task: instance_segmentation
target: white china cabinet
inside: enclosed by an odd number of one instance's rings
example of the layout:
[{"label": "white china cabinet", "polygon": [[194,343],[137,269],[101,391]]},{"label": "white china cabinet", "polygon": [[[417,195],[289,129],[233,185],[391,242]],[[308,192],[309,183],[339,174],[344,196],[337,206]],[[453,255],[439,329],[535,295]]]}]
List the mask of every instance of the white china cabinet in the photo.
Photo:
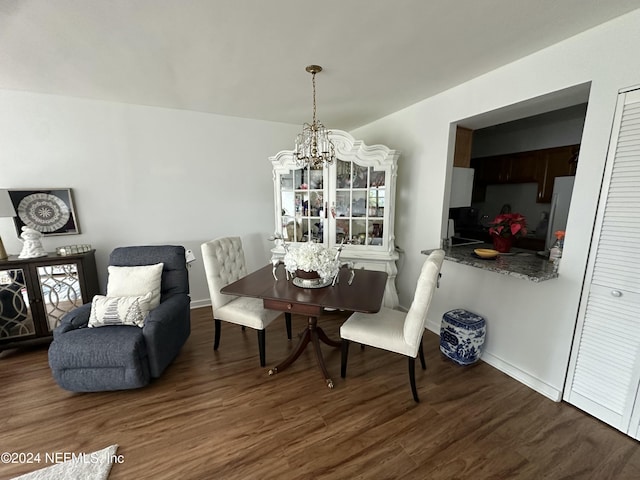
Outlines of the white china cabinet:
[{"label": "white china cabinet", "polygon": [[[337,160],[325,168],[317,169],[297,166],[293,150],[281,151],[272,157],[275,205],[275,232],[282,235],[292,249],[297,243],[311,240],[334,248],[344,244],[340,259],[344,262],[352,262],[354,267],[387,272],[388,278],[383,305],[393,308],[399,304],[395,283],[397,272],[396,261],[398,257],[394,240],[394,207],[398,152],[383,145],[367,146],[344,131],[334,130],[329,135],[335,146]],[[285,255],[282,245],[277,245],[272,251],[272,260],[281,258]]]}]

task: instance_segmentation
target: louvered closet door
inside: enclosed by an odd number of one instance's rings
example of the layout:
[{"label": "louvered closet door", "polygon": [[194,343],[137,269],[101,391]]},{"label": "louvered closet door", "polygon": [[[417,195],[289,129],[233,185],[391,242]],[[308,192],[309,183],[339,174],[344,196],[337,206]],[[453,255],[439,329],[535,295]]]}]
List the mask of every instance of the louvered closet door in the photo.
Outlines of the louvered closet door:
[{"label": "louvered closet door", "polygon": [[634,411],[640,378],[640,89],[619,95],[605,175],[589,262],[587,280],[582,299],[565,392],[565,400],[632,436],[637,436],[640,405]]}]

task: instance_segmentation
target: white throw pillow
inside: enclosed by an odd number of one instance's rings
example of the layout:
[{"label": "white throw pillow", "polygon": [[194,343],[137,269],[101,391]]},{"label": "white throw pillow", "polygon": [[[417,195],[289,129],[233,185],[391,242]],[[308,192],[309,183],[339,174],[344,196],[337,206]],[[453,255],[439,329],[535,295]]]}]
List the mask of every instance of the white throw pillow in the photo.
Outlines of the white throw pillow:
[{"label": "white throw pillow", "polygon": [[142,296],[151,292],[150,309],[156,308],[160,302],[161,278],[164,263],[159,263],[154,265],[134,266],[109,266],[108,269],[107,297]]},{"label": "white throw pillow", "polygon": [[88,327],[98,327],[112,325],[130,325],[139,327],[143,327],[147,316],[150,309],[149,304],[152,293],[148,293],[143,296],[109,297],[98,295],[93,297]]}]

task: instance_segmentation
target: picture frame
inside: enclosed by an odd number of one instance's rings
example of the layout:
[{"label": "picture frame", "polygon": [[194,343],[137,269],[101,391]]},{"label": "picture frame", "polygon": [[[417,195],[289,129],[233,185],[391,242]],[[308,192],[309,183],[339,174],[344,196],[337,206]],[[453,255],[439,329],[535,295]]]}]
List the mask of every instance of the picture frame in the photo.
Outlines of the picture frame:
[{"label": "picture frame", "polygon": [[80,230],[78,225],[71,188],[43,188],[39,189],[9,189],[9,196],[16,212],[14,219],[17,234],[20,236],[22,232],[22,227],[28,227],[40,232],[45,236],[80,234]]}]

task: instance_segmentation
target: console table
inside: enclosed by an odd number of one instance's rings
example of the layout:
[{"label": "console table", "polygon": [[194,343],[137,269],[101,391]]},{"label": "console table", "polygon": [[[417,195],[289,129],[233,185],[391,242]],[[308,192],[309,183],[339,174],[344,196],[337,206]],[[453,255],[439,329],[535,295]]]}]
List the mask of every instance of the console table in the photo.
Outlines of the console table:
[{"label": "console table", "polygon": [[99,291],[97,272],[95,260],[95,250],[86,253],[63,256],[50,253],[42,257],[26,259],[21,259],[16,256],[11,256],[6,260],[0,261],[0,351],[29,342],[42,341],[50,341],[54,329],[66,313],[90,301]]}]

